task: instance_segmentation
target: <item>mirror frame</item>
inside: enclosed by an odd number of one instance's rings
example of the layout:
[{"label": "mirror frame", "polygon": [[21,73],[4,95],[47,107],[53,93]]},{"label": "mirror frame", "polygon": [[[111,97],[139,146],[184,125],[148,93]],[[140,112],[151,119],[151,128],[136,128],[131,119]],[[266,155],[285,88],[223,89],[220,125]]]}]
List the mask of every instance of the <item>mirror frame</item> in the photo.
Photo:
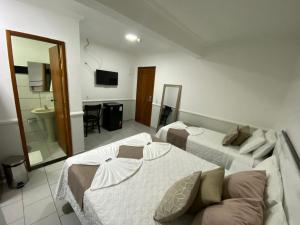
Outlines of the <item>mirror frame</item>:
[{"label": "mirror frame", "polygon": [[[17,116],[22,147],[25,159],[27,169],[29,170],[35,169],[60,161],[64,158],[69,157],[73,155],[73,150],[72,141],[70,111],[69,103],[69,99],[67,69],[66,51],[65,42],[45,37],[26,33],[10,30],[6,30],[6,38],[8,57],[9,64],[11,77],[12,87],[14,95],[15,105]],[[30,164],[29,157],[28,153],[29,153],[26,141],[25,133],[22,116],[19,99],[19,96],[17,86],[16,75],[14,63],[13,51],[12,40],[12,36],[14,36],[40,41],[56,44],[58,45],[61,53],[61,59],[63,64],[62,69],[63,75],[62,80],[64,84],[64,91],[63,89],[65,108],[65,123],[67,134],[67,156],[32,166]]]},{"label": "mirror frame", "polygon": [[165,95],[166,88],[169,87],[177,87],[179,88],[177,98],[175,112],[174,117],[175,121],[177,121],[179,109],[180,101],[181,97],[182,85],[166,84],[164,84],[162,98],[161,100],[160,111],[158,119],[156,131],[160,130],[159,129],[160,120],[162,112],[163,103]]}]

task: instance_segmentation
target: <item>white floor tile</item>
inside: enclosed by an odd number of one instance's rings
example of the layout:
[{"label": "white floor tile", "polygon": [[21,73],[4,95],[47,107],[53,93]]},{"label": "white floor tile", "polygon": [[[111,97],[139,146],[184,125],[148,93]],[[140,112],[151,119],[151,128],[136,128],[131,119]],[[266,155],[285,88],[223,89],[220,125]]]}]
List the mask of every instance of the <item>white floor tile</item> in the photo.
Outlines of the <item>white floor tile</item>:
[{"label": "white floor tile", "polygon": [[72,214],[65,215],[61,217],[61,221],[62,225],[81,225],[81,224],[75,213],[70,213]]},{"label": "white floor tile", "polygon": [[0,207],[6,206],[8,205],[22,200],[22,194],[20,189],[12,189],[8,188],[7,184],[3,184],[3,193],[1,197],[0,203]]},{"label": "white floor tile", "polygon": [[27,188],[35,187],[43,184],[47,183],[47,179],[46,174],[44,168],[42,168],[34,170],[29,173],[29,182],[24,186]]},{"label": "white floor tile", "polygon": [[46,173],[53,172],[51,171],[61,170],[64,164],[65,160],[61,161],[47,166],[45,168]]},{"label": "white floor tile", "polygon": [[10,224],[8,225],[25,225],[25,222],[23,217],[22,219],[18,220],[17,221]]},{"label": "white floor tile", "polygon": [[40,220],[33,224],[31,225],[61,225],[58,215],[55,213],[45,218]]},{"label": "white floor tile", "polygon": [[47,172],[47,176],[48,182],[50,185],[57,183],[61,172],[61,170],[57,170],[53,171]]},{"label": "white floor tile", "polygon": [[55,195],[56,187],[57,183],[50,185],[50,187],[54,201],[57,212],[59,216],[66,214],[66,210],[68,212],[72,212],[73,210],[67,201],[63,200],[55,199]]},{"label": "white floor tile", "polygon": [[43,199],[32,204],[28,206],[24,207],[25,221],[26,225],[29,225],[38,221],[56,212],[56,211],[52,197],[48,197],[48,198]]},{"label": "white floor tile", "polygon": [[36,187],[28,187],[30,188],[25,187],[23,190],[23,200],[24,206],[28,206],[28,205],[45,198],[52,195],[51,194],[50,189],[48,184],[47,183]]},{"label": "white floor tile", "polygon": [[23,206],[22,201],[18,201],[20,202],[13,203],[9,205],[0,208],[0,211],[1,209],[0,216],[2,213],[5,224],[8,224],[13,223],[23,218],[24,214],[23,213]]}]

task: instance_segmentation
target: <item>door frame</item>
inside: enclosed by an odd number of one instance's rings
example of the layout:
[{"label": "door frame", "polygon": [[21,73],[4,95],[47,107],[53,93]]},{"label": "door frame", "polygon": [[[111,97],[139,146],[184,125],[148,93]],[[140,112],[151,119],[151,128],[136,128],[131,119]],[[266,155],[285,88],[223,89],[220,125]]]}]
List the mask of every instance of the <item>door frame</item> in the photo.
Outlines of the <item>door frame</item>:
[{"label": "door frame", "polygon": [[27,169],[30,170],[42,167],[50,164],[57,161],[62,160],[60,158],[34,166],[31,166],[30,163],[24,128],[21,111],[18,91],[15,71],[14,64],[13,52],[11,36],[15,36],[39,41],[47,42],[53,44],[57,44],[60,50],[62,63],[63,91],[65,96],[66,111],[65,114],[65,123],[67,134],[67,157],[71,157],[73,153],[72,144],[71,130],[70,115],[69,100],[68,87],[67,70],[66,59],[65,42],[41,36],[10,30],[6,30],[6,36],[8,56],[9,63],[11,76],[12,85],[14,96],[16,110],[19,128],[21,138],[22,146],[26,164]]},{"label": "door frame", "polygon": [[[155,84],[156,70],[156,66],[147,66],[143,67],[138,67],[137,70],[137,78],[136,93],[136,99],[137,101],[138,92],[138,88],[137,88],[139,76],[139,69],[143,69],[152,68],[154,69],[154,82],[152,96],[151,108],[150,113],[150,122],[148,126],[151,127],[152,112],[153,102],[153,97]],[[136,120],[137,111],[137,107],[136,105],[135,114],[135,122]]]}]

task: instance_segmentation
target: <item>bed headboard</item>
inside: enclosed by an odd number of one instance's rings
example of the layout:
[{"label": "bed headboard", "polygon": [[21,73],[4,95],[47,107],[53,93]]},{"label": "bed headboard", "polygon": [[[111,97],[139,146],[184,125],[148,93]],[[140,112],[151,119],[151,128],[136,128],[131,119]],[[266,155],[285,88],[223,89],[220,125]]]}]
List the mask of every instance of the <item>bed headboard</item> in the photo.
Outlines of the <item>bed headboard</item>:
[{"label": "bed headboard", "polygon": [[300,218],[300,175],[300,161],[299,156],[292,143],[286,131],[282,131],[279,135],[279,140],[273,154],[274,154],[279,162],[282,177],[284,192],[284,199],[283,206],[285,210],[289,225],[295,225],[299,224]]}]

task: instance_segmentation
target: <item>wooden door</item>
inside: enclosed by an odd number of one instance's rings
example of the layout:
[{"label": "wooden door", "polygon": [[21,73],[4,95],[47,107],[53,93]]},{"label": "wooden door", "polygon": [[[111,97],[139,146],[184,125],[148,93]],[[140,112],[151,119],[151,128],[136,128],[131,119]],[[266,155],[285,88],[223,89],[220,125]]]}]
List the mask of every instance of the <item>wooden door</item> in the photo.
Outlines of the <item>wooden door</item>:
[{"label": "wooden door", "polygon": [[61,61],[60,57],[59,48],[58,46],[55,46],[49,49],[50,63],[51,75],[53,92],[55,112],[56,129],[57,133],[57,139],[58,143],[67,155],[67,141],[68,129],[66,125],[66,115],[65,104],[63,84],[63,73]]},{"label": "wooden door", "polygon": [[136,103],[136,109],[135,120],[145,125],[150,126],[151,122],[152,105],[155,74],[155,67],[139,67],[138,70],[137,84]]}]

